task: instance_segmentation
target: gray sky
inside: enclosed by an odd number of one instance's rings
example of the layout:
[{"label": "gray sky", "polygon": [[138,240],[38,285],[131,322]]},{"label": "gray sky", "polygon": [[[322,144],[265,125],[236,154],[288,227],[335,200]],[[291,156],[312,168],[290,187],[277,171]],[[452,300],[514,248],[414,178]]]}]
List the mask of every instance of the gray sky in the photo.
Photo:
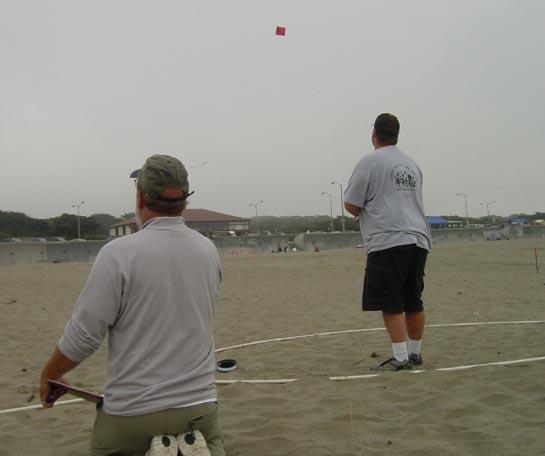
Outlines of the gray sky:
[{"label": "gray sky", "polygon": [[[189,205],[250,217],[255,212],[247,203],[264,200],[260,215],[328,214],[329,202],[320,192],[334,192],[334,213],[340,212],[338,187],[329,184],[333,179],[345,184],[357,159],[370,150],[371,125],[379,112],[397,113],[401,123],[400,147],[417,160],[423,171],[427,214],[464,213],[464,202],[455,193],[468,192],[471,216],[486,213],[480,202],[496,200],[491,212],[506,215],[513,212],[545,210],[545,31],[545,2],[541,0],[426,0],[375,2],[360,0],[279,0],[109,1],[0,0],[0,209],[21,211],[39,218],[70,212],[72,203],[83,199],[82,214],[106,212],[118,215],[134,207],[134,187],[127,175],[153,153],[174,154],[190,167],[208,161],[208,165],[190,170],[190,184],[196,192]],[[286,38],[274,37],[276,25],[287,26]]]}]

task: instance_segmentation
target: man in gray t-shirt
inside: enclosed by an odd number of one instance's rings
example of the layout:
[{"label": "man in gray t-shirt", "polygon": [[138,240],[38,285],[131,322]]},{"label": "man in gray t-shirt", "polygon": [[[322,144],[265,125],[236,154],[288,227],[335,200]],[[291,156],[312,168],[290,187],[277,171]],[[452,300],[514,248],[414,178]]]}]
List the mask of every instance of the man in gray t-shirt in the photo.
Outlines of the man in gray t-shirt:
[{"label": "man in gray t-shirt", "polygon": [[364,156],[357,164],[350,178],[344,197],[346,209],[359,220],[365,247],[368,255],[364,283],[362,306],[364,311],[382,311],[385,325],[391,339],[394,356],[378,366],[379,370],[396,370],[411,369],[412,365],[422,365],[421,344],[425,323],[425,316],[421,297],[424,286],[423,278],[427,254],[432,247],[422,201],[422,172],[416,163],[396,146],[399,132],[399,121],[394,115],[385,113],[378,116],[374,125],[372,140],[375,151]]}]

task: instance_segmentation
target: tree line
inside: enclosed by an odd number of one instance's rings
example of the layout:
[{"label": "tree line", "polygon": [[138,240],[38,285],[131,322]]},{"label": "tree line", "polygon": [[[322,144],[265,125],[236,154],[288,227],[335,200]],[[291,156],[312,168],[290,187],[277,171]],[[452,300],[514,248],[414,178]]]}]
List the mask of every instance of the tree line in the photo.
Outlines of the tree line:
[{"label": "tree line", "polygon": [[[58,236],[63,237],[68,240],[78,238],[77,215],[65,213],[56,217],[45,219],[41,219],[33,218],[23,213],[7,211],[0,211],[0,238],[5,238],[14,237],[18,238],[25,237],[44,237]],[[82,236],[87,239],[104,239],[108,236],[109,226],[117,222],[122,219],[108,214],[94,214],[90,216],[80,216],[80,224]]]},{"label": "tree line", "polygon": [[[310,231],[321,231],[326,232],[342,230],[342,219],[340,216],[333,218],[325,216],[283,216],[279,217],[269,216],[261,216],[251,218],[250,227],[252,232],[265,232],[290,234],[299,233]],[[497,216],[469,217],[469,223],[479,225],[502,225],[509,224],[512,219],[517,218],[525,218],[532,224],[537,220],[545,220],[545,212],[536,212],[533,214],[513,214],[507,217]],[[345,216],[345,229],[348,231],[360,231],[359,223],[352,217]],[[465,223],[465,217],[456,215],[442,215],[443,218],[449,221],[461,221]]]},{"label": "tree line", "polygon": [[[0,210],[0,238],[17,237],[40,237],[61,236],[68,240],[78,238],[77,215],[65,213],[53,218],[45,219],[33,218],[23,213]],[[324,215],[315,216],[262,216],[250,218],[250,228],[252,233],[265,232],[289,234],[320,231],[326,232],[342,230],[342,220],[340,216],[334,218]],[[134,213],[127,213],[117,217],[109,214],[101,213],[88,216],[80,216],[80,220],[82,237],[89,239],[106,239],[109,235],[109,227],[123,219],[134,216]],[[537,220],[545,220],[545,212],[537,212],[533,214],[514,214],[508,217],[497,216],[473,218],[468,219],[470,224],[488,224],[493,223],[497,225],[506,224],[512,219],[518,217],[528,219],[531,223]],[[359,225],[354,218],[345,216],[345,229],[349,231],[359,231]],[[454,215],[444,215],[444,219],[465,221],[465,217]]]}]

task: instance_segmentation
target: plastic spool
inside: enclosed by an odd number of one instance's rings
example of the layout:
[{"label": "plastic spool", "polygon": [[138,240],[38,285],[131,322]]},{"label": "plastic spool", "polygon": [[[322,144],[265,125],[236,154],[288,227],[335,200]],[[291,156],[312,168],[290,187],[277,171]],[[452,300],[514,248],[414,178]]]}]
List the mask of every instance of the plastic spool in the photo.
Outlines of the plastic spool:
[{"label": "plastic spool", "polygon": [[217,367],[218,371],[223,372],[229,372],[235,369],[236,369],[237,364],[235,359],[224,359],[217,362]]}]

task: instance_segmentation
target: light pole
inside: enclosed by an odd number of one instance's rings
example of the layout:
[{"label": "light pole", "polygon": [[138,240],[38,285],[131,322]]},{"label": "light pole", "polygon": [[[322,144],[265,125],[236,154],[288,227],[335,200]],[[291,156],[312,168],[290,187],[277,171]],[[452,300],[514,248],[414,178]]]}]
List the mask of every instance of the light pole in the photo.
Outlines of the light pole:
[{"label": "light pole", "polygon": [[321,195],[327,195],[329,196],[330,212],[331,219],[330,224],[330,230],[332,233],[333,229],[333,218],[332,201],[332,197],[331,193],[327,192],[323,191],[325,192],[321,192]]},{"label": "light pole", "polygon": [[80,206],[85,203],[85,201],[81,201],[78,203],[74,203],[76,204],[72,205],[72,208],[76,208],[77,212],[77,221],[78,235],[78,239],[81,239],[80,219]]},{"label": "light pole", "polygon": [[[255,208],[255,212],[256,220],[258,216],[258,206],[262,204],[263,202],[263,200],[261,200],[255,203],[249,203],[249,206],[253,206]],[[259,230],[257,222],[257,220],[256,221],[256,226],[257,232],[259,235]]]},{"label": "light pole", "polygon": [[340,188],[341,211],[342,221],[342,232],[346,231],[345,230],[344,208],[343,192],[343,188],[341,183],[334,181],[331,182],[332,185],[335,184],[339,186]]},{"label": "light pole", "polygon": [[487,212],[487,216],[489,223],[491,222],[490,217],[490,211],[489,209],[490,205],[495,203],[495,201],[491,201],[487,202],[481,202],[480,205],[483,206],[483,205],[486,206]]},{"label": "light pole", "polygon": [[460,197],[464,197],[465,201],[465,205],[466,223],[466,229],[469,225],[468,206],[468,195],[464,193],[457,193],[457,196]]}]

